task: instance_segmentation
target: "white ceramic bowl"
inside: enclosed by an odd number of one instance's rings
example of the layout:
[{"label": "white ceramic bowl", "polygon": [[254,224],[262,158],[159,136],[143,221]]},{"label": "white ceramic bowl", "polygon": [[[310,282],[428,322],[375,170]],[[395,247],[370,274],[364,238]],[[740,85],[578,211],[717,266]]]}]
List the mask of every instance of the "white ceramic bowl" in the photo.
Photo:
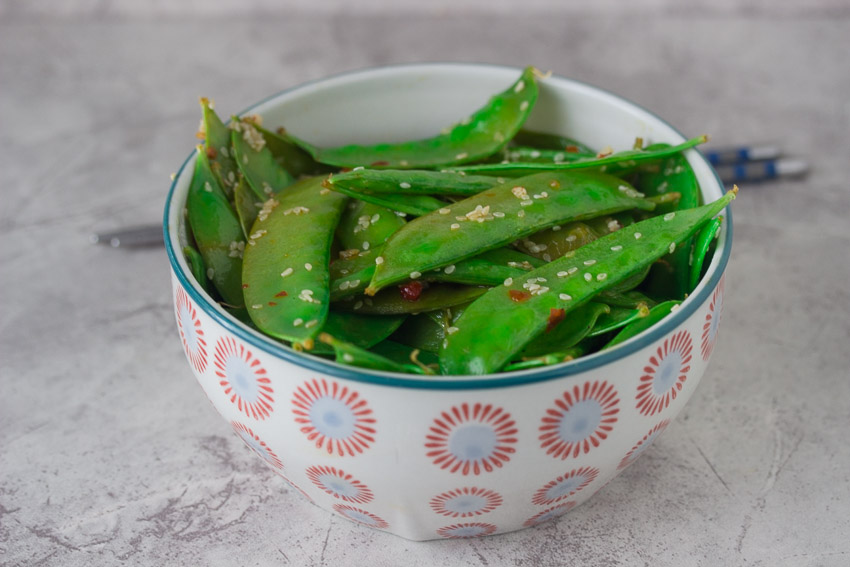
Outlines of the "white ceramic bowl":
[{"label": "white ceramic bowl", "polygon": [[[516,530],[555,518],[588,499],[634,460],[654,441],[690,398],[704,372],[714,345],[723,297],[723,274],[732,245],[728,214],[706,277],[679,309],[650,330],[609,351],[543,369],[476,377],[426,377],[360,370],[304,355],[244,326],[224,312],[195,282],[180,250],[185,236],[183,213],[194,157],[187,158],[172,186],[165,210],[165,238],[173,272],[174,303],[179,331],[190,366],[210,401],[250,448],[315,504],[356,522],[414,540],[479,536]],[[520,69],[467,64],[429,64],[378,68],[345,74],[293,88],[264,100],[244,112],[263,115],[265,125],[285,125],[290,132],[320,145],[398,141],[429,136],[466,116],[518,77]],[[647,143],[684,141],[684,137],[660,118],[617,96],[579,82],[553,77],[542,81],[539,99],[527,128],[568,135],[597,147],[630,148],[637,135]],[[698,177],[706,203],[721,197],[723,189],[712,168],[696,150],[685,154]]]}]

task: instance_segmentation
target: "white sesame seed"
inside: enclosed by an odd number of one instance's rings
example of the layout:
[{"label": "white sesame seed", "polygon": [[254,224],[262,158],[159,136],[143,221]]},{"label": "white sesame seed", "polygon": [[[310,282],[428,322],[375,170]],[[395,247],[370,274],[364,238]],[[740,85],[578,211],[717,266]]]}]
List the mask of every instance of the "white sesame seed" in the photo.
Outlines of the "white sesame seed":
[{"label": "white sesame seed", "polygon": [[571,296],[565,293],[562,293],[558,295],[561,300],[568,301],[572,299],[572,297]]},{"label": "white sesame seed", "polygon": [[522,79],[517,82],[517,83],[514,88],[514,92],[517,93],[521,92],[525,87],[525,83]]},{"label": "white sesame seed", "polygon": [[405,167],[409,165],[407,160],[400,160],[399,163],[400,166]]},{"label": "white sesame seed", "polygon": [[545,252],[542,256],[543,260],[547,262],[551,262],[552,259],[550,254],[546,253]]},{"label": "white sesame seed", "polygon": [[348,353],[343,353],[343,357],[342,357],[345,362],[349,362],[350,363],[354,361],[354,358],[352,354]]},{"label": "white sesame seed", "polygon": [[312,264],[308,263],[305,263],[304,266],[307,271],[311,271],[313,267]]},{"label": "white sesame seed", "polygon": [[361,281],[362,280],[356,279],[350,281],[350,288],[353,289],[360,285]]},{"label": "white sesame seed", "polygon": [[452,265],[447,266],[444,271],[447,274],[451,274],[455,271],[456,267],[453,263]]},{"label": "white sesame seed", "polygon": [[466,159],[468,156],[469,155],[465,152],[464,152],[457,154],[455,157],[455,159],[460,160]]},{"label": "white sesame seed", "polygon": [[500,211],[497,211],[492,213],[493,217],[498,218],[503,218],[505,217],[505,213]]},{"label": "white sesame seed", "polygon": [[505,139],[505,138],[503,133],[498,131],[494,133],[493,137],[494,141],[502,143]]},{"label": "white sesame seed", "polygon": [[370,247],[370,243],[368,241],[364,241],[362,244],[362,248],[364,251],[368,251]]},{"label": "white sesame seed", "polygon": [[459,329],[459,328],[455,326],[451,326],[447,328],[446,331],[449,335],[456,333]]},{"label": "white sesame seed", "polygon": [[530,200],[524,200],[520,202],[520,205],[524,207],[527,206],[529,206],[533,204],[533,200],[529,199]]},{"label": "white sesame seed", "polygon": [[252,309],[260,309],[264,306],[261,304],[253,304],[252,307]]},{"label": "white sesame seed", "polygon": [[511,189],[512,194],[521,200],[528,200],[528,193],[526,188],[522,186],[516,186]]},{"label": "white sesame seed", "polygon": [[584,275],[584,279],[588,282],[590,282],[592,279],[592,275],[589,273],[585,273]]},{"label": "white sesame seed", "polygon": [[324,196],[328,195],[331,191],[331,190],[327,188],[324,188],[319,191],[320,196],[321,195]]},{"label": "white sesame seed", "polygon": [[607,273],[599,273],[596,277],[597,281],[604,281],[607,277]]},{"label": "white sesame seed", "polygon": [[610,247],[610,250],[613,251],[620,251],[624,248],[623,247],[622,245],[617,245]]},{"label": "white sesame seed", "polygon": [[[576,267],[572,267],[568,269],[568,274],[570,275],[575,274],[578,270],[578,268]],[[566,258],[566,255],[565,256]]]},{"label": "white sesame seed", "polygon": [[576,240],[576,236],[572,234],[569,234],[565,239],[566,242],[573,242]]},{"label": "white sesame seed", "polygon": [[513,279],[509,277],[503,281],[504,286],[508,286],[512,285],[513,281]]},{"label": "white sesame seed", "polygon": [[403,218],[407,217],[407,213],[400,211],[394,211],[394,214],[398,216]]},{"label": "white sesame seed", "polygon": [[672,220],[675,216],[675,212],[669,212],[663,216],[663,220],[665,221],[669,221]]},{"label": "white sesame seed", "polygon": [[398,185],[403,189],[407,189],[411,188],[411,184],[407,182],[402,182]]},{"label": "white sesame seed", "polygon": [[305,328],[310,328],[315,326],[319,323],[318,319],[312,319],[305,324]]},{"label": "white sesame seed", "polygon": [[523,101],[520,105],[520,110],[524,112],[524,111],[528,109],[529,105],[529,102],[527,101]]},{"label": "white sesame seed", "polygon": [[634,234],[634,238],[636,239],[640,239],[642,236],[643,235],[639,232],[635,232]]},{"label": "white sesame seed", "polygon": [[657,188],[658,193],[663,193],[667,191],[668,185],[668,183],[669,182],[665,181],[660,184]]},{"label": "white sesame seed", "polygon": [[556,225],[551,228],[551,230],[554,232],[560,231],[563,228],[559,225]]},{"label": "white sesame seed", "polygon": [[363,301],[359,300],[354,304],[353,308],[356,310],[359,310],[363,305]]},{"label": "white sesame seed", "polygon": [[344,281],[339,284],[339,289],[341,290],[345,290],[349,289],[350,285],[350,282],[348,281]]},{"label": "white sesame seed", "polygon": [[594,259],[590,259],[583,262],[585,266],[590,266],[596,263],[596,260]]},{"label": "white sesame seed", "polygon": [[384,259],[382,256],[378,256],[375,260],[376,265],[379,265],[384,263]]},{"label": "white sesame seed", "polygon": [[210,280],[214,278],[215,272],[213,268],[208,268],[206,271],[206,275],[209,280],[210,278]]},{"label": "white sesame seed", "polygon": [[525,216],[525,211],[523,210],[519,210],[517,213],[517,217],[522,218]]},{"label": "white sesame seed", "polygon": [[530,157],[534,159],[539,158],[541,154],[540,151],[536,150],[534,150],[529,153]]},{"label": "white sesame seed", "polygon": [[448,208],[441,208],[438,210],[439,214],[444,215],[448,214],[452,211]]},{"label": "white sesame seed", "polygon": [[458,223],[454,223],[450,225],[450,229],[452,230],[456,230],[460,228],[460,226]]},{"label": "white sesame seed", "polygon": [[358,171],[363,170],[366,168],[363,166],[357,166],[352,169],[352,171]]},{"label": "white sesame seed", "polygon": [[292,269],[294,268],[288,267],[290,268],[286,268],[283,272],[280,273],[281,277],[286,277],[292,274],[294,270]]},{"label": "white sesame seed", "polygon": [[560,278],[566,277],[569,275],[567,271],[560,271],[556,274],[557,276],[558,277],[562,277]]},{"label": "white sesame seed", "polygon": [[676,247],[676,243],[675,242],[671,242],[668,249],[669,253],[671,253],[671,254],[675,251]]},{"label": "white sesame seed", "polygon": [[380,214],[375,213],[369,220],[370,224],[374,224],[380,220]]},{"label": "white sesame seed", "polygon": [[309,213],[309,208],[301,206],[297,206],[286,210],[282,213],[286,216],[293,214],[297,216]]},{"label": "white sesame seed", "polygon": [[607,227],[610,233],[618,230],[622,228],[619,222],[615,219],[613,219],[607,223]]},{"label": "white sesame seed", "polygon": [[422,276],[421,272],[415,271],[414,271],[410,273],[409,276],[412,279],[416,279]]}]

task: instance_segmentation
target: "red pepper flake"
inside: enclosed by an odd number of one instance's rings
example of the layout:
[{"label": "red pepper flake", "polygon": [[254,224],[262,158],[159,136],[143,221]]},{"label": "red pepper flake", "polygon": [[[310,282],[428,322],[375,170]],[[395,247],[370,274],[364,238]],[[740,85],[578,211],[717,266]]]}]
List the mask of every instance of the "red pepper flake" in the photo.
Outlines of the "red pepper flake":
[{"label": "red pepper flake", "polygon": [[273,307],[277,305],[277,303],[272,301],[271,301],[267,303],[269,304],[268,305]]},{"label": "red pepper flake", "polygon": [[371,166],[374,167],[378,167],[391,165],[388,161],[382,160],[381,161],[377,161],[372,163]]},{"label": "red pepper flake", "polygon": [[211,146],[207,146],[209,147],[206,147],[206,154],[209,159],[215,159],[217,155],[217,152],[215,148]]},{"label": "red pepper flake", "polygon": [[515,290],[511,289],[508,293],[511,300],[518,303],[521,303],[527,300],[531,297],[530,293],[526,291]]},{"label": "red pepper flake", "polygon": [[274,297],[280,298],[285,297],[289,294],[286,291],[283,290],[274,295]]},{"label": "red pepper flake", "polygon": [[549,317],[547,323],[546,332],[548,333],[553,329],[564,319],[566,314],[565,309],[561,308],[557,309],[555,308],[551,308]]},{"label": "red pepper flake", "polygon": [[349,167],[344,167],[340,169],[341,174],[342,173],[347,173],[353,171],[353,169]]},{"label": "red pepper flake", "polygon": [[242,286],[243,289],[247,289],[249,286],[249,284],[245,283],[243,283]]},{"label": "red pepper flake", "polygon": [[408,301],[413,302],[418,301],[425,286],[419,281],[412,281],[398,286],[402,299]]},{"label": "red pepper flake", "polygon": [[575,153],[579,153],[579,151],[580,151],[578,147],[574,145],[567,145],[565,149],[566,152]]}]

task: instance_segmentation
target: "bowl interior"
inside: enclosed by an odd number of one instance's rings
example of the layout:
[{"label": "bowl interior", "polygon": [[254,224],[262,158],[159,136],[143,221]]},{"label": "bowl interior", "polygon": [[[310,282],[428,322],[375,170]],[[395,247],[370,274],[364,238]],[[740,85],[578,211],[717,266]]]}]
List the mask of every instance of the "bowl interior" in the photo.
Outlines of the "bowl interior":
[{"label": "bowl interior", "polygon": [[[460,121],[514,81],[521,70],[507,67],[459,64],[426,64],[388,67],[353,72],[310,83],[276,94],[246,109],[240,114],[260,114],[266,127],[284,126],[291,133],[320,146],[401,141],[436,135],[442,128]],[[685,321],[708,297],[717,284],[728,259],[731,246],[730,218],[727,214],[714,257],[702,282],[677,311],[654,327],[611,350],[552,367],[460,379],[451,376],[421,377],[385,372],[364,371],[305,355],[246,327],[231,317],[196,284],[181,251],[186,239],[184,209],[194,164],[194,153],[184,163],[171,188],[165,211],[165,244],[177,278],[200,308],[229,330],[255,346],[291,362],[330,374],[355,380],[414,387],[461,388],[528,383],[585,371],[625,356],[651,343]],[[526,125],[529,129],[570,136],[594,147],[610,146],[615,150],[630,149],[636,137],[642,137],[645,144],[664,142],[678,144],[686,138],[659,117],[618,96],[580,82],[552,76],[540,82],[540,97]],[[705,203],[723,196],[723,186],[712,168],[699,152],[690,149],[686,155],[698,178]]]}]

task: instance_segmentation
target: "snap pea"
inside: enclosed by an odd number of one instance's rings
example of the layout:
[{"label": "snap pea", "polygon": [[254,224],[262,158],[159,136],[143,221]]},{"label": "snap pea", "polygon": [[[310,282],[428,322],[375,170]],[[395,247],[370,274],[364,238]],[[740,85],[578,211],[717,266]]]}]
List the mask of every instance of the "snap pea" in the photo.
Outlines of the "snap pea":
[{"label": "snap pea", "polygon": [[574,310],[562,320],[555,321],[553,325],[535,338],[522,350],[522,357],[536,357],[555,352],[560,352],[577,344],[591,333],[597,323],[598,319],[611,311],[610,306],[591,301]]},{"label": "snap pea", "polygon": [[597,152],[581,142],[575,139],[569,137],[529,130],[522,128],[511,141],[508,147],[519,146],[527,146],[542,149],[564,151],[572,153],[588,154],[594,157]]},{"label": "snap pea", "polygon": [[327,333],[321,333],[318,339],[334,348],[337,362],[369,369],[396,372],[424,374],[433,372],[424,367],[413,364],[400,364],[388,358],[346,342],[335,338]]},{"label": "snap pea", "polygon": [[262,203],[257,203],[257,198],[255,194],[246,184],[244,177],[240,176],[233,190],[233,203],[242,228],[246,240],[251,233],[251,229],[259,212]]},{"label": "snap pea", "polygon": [[381,247],[388,237],[404,225],[406,221],[391,210],[381,206],[358,200],[351,200],[343,213],[336,230],[336,237],[341,247],[346,250],[368,251],[368,250]]},{"label": "snap pea", "polygon": [[488,288],[447,284],[434,284],[422,290],[417,300],[408,300],[403,298],[398,288],[389,288],[382,291],[373,297],[356,297],[352,300],[335,303],[335,307],[343,311],[353,311],[366,314],[385,315],[414,314],[437,310],[466,303],[485,293]]},{"label": "snap pea", "polygon": [[329,307],[329,254],[334,230],[346,199],[335,192],[322,192],[322,177],[303,179],[267,201],[260,212],[245,250],[242,277],[245,296],[250,315],[256,326],[265,333],[309,349],[314,343],[314,338],[324,323]]},{"label": "snap pea", "polygon": [[680,300],[669,300],[652,307],[648,315],[633,322],[624,328],[612,339],[608,343],[603,346],[601,350],[605,350],[619,344],[653,326],[669,314],[682,303]]},{"label": "snap pea", "polygon": [[497,179],[491,176],[467,175],[449,171],[368,169],[358,169],[330,176],[328,180],[328,187],[333,188],[341,187],[357,193],[377,194],[434,195],[469,196],[477,194],[498,184]]},{"label": "snap pea", "polygon": [[707,141],[707,136],[700,136],[677,145],[651,149],[626,150],[603,157],[587,158],[565,163],[512,163],[476,164],[452,167],[451,171],[464,172],[468,174],[495,175],[506,177],[519,177],[542,171],[553,171],[587,169],[610,173],[632,170],[638,163],[654,160],[676,154]]},{"label": "snap pea", "polygon": [[639,291],[634,290],[624,291],[619,291],[612,289],[602,290],[597,297],[599,301],[607,304],[612,307],[621,307],[635,309],[640,308],[641,305],[651,308],[656,305],[655,301]]},{"label": "snap pea", "polygon": [[[403,315],[399,316],[376,316],[342,312],[330,310],[321,331],[329,334],[338,339],[352,344],[361,348],[370,348],[393,334],[404,322],[407,317]],[[319,354],[332,351],[323,343],[317,343],[314,347],[313,354]]]},{"label": "snap pea", "polygon": [[231,124],[232,131],[231,140],[233,156],[248,184],[259,199],[264,201],[294,182],[293,177],[275,161],[270,151],[265,144],[265,140],[252,123],[233,116]]},{"label": "snap pea", "polygon": [[381,342],[373,346],[370,350],[375,353],[385,357],[399,364],[416,363],[427,365],[435,369],[439,368],[437,355],[433,353],[425,351],[421,351],[388,339]]},{"label": "snap pea", "polygon": [[244,305],[241,283],[242,251],[245,241],[241,226],[236,214],[231,208],[223,191],[211,170],[206,151],[203,147],[198,146],[194,173],[187,197],[188,221],[207,270],[207,276],[226,304],[236,307]]},{"label": "snap pea", "polygon": [[210,162],[211,169],[228,199],[232,199],[239,174],[238,167],[231,154],[231,136],[229,128],[222,122],[213,109],[212,103],[209,99],[201,97],[200,102],[202,109],[202,130],[198,135],[204,137],[204,147]]},{"label": "snap pea", "polygon": [[376,269],[366,293],[371,295],[387,285],[418,276],[425,271],[444,266],[502,245],[555,224],[587,218],[631,208],[651,209],[654,205],[636,197],[637,192],[622,180],[604,174],[570,171],[537,174],[497,186],[409,222],[388,239],[381,256],[376,258]]},{"label": "snap pea", "polygon": [[284,128],[280,128],[274,132],[255,124],[256,128],[264,138],[267,146],[276,162],[287,171],[295,179],[305,176],[312,176],[330,173],[335,169],[316,162],[310,155],[288,139]]},{"label": "snap pea", "polygon": [[[609,311],[601,315],[587,336],[594,337],[604,335],[628,325],[635,321],[648,316],[650,312],[648,305],[639,305],[633,309],[621,307],[610,306]],[[601,299],[598,295],[595,300]]]},{"label": "snap pea", "polygon": [[[668,251],[671,246],[688,238],[726,206],[734,197],[734,192],[728,192],[725,196],[706,206],[648,219],[623,228],[584,246],[573,254],[558,259],[529,273],[527,277],[509,286],[495,287],[470,305],[456,324],[458,331],[449,336],[440,354],[441,371],[446,374],[485,374],[499,370],[519,351],[556,319],[562,318],[604,289],[638,272]],[[494,320],[500,320],[499,326],[492,325]]]},{"label": "snap pea", "polygon": [[446,206],[445,202],[429,195],[409,195],[378,193],[373,193],[353,190],[345,186],[331,183],[330,179],[325,182],[325,187],[340,193],[375,205],[384,207],[394,211],[415,216],[421,216]]},{"label": "snap pea", "polygon": [[592,159],[596,157],[596,153],[589,153],[569,152],[562,149],[540,149],[535,147],[523,146],[513,146],[506,149],[504,153],[505,157],[508,162],[538,163],[547,164],[556,164],[576,161],[580,159]]},{"label": "snap pea", "polygon": [[425,351],[435,353],[439,352],[442,343],[445,338],[445,326],[424,314],[409,316],[394,335],[392,335],[392,339],[398,343]]},{"label": "snap pea", "polygon": [[577,345],[556,353],[551,353],[535,357],[530,357],[509,363],[504,367],[503,371],[507,372],[535,368],[557,364],[569,361],[584,355],[588,350],[579,345]]},{"label": "snap pea", "polygon": [[689,271],[689,289],[693,290],[697,285],[701,276],[704,263],[709,254],[715,239],[718,237],[722,222],[722,216],[719,216],[701,229],[694,240],[694,244],[692,252],[692,257],[693,261]]},{"label": "snap pea", "polygon": [[184,256],[189,264],[192,274],[196,280],[208,294],[210,291],[206,269],[201,255],[193,246],[184,246],[183,249]]},{"label": "snap pea", "polygon": [[320,148],[290,135],[291,140],[310,154],[318,162],[343,167],[367,166],[401,169],[411,169],[468,163],[489,156],[505,146],[521,127],[532,110],[538,94],[536,79],[537,70],[529,66],[522,73],[518,80],[504,91],[493,96],[488,103],[447,132],[431,138],[396,144],[381,144],[369,146],[353,145],[330,148]]}]

